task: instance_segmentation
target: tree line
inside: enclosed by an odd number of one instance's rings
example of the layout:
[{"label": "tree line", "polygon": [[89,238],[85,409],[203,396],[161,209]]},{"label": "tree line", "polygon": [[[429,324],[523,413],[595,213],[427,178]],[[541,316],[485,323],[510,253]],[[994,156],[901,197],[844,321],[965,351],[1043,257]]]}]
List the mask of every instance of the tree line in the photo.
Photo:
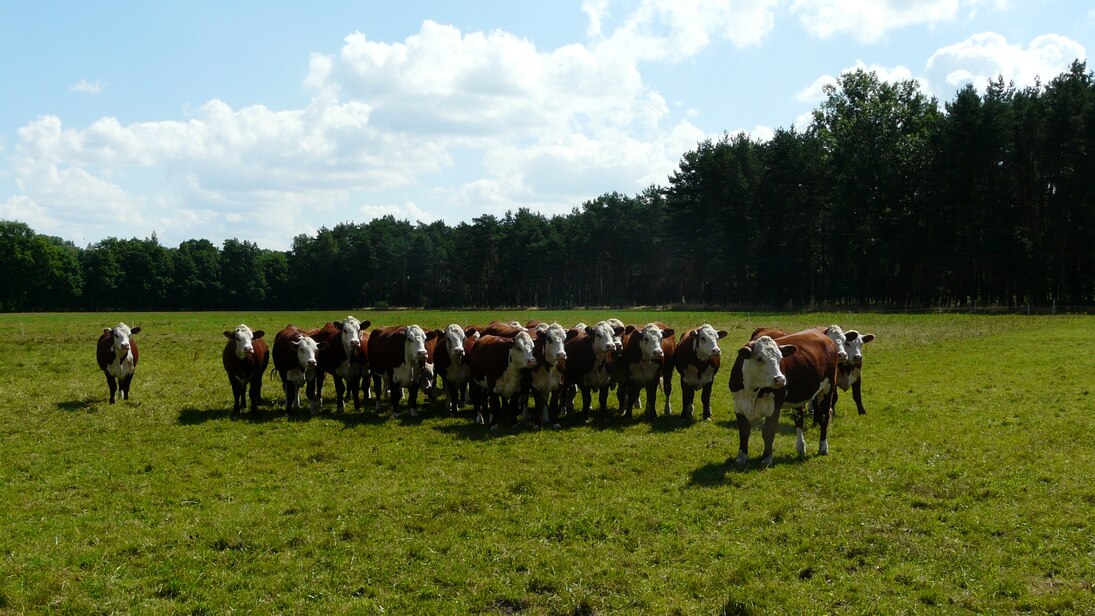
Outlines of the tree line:
[{"label": "tree line", "polygon": [[1095,304],[1095,155],[1095,80],[1083,61],[1046,83],[1020,88],[997,78],[982,93],[967,85],[942,107],[913,81],[884,82],[872,72],[848,72],[829,87],[806,130],[780,129],[764,143],[739,134],[704,141],[684,154],[665,186],[651,186],[637,195],[604,194],[563,215],[549,217],[523,208],[500,217],[486,214],[457,225],[413,223],[388,216],[365,223],[346,223],[295,238],[289,251],[266,250],[247,240],[228,239],[220,247],[205,239],[187,240],[175,248],[162,246],[157,239],[106,239],[82,248],[60,238],[39,235],[22,222],[0,221],[0,264],[8,279],[0,288],[0,310],[103,310],[312,309],[360,306],[474,307],[703,304],[710,306],[803,309],[818,307],[893,308]]}]

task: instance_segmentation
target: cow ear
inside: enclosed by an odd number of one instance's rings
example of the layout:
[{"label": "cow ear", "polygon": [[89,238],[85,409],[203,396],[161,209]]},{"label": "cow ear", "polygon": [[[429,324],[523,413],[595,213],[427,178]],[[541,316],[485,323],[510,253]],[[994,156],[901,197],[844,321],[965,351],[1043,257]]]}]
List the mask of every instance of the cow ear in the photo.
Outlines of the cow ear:
[{"label": "cow ear", "polygon": [[291,346],[298,349],[303,339],[301,338],[302,339],[290,340],[289,342]]},{"label": "cow ear", "polygon": [[339,330],[342,331],[344,326],[344,325],[343,321],[341,321],[335,320],[337,321],[333,321],[333,325]]},{"label": "cow ear", "polygon": [[592,327],[588,326],[584,330],[587,335],[592,336],[594,335],[594,331]]},{"label": "cow ear", "polygon": [[234,333],[227,330],[223,332],[224,336],[229,339],[233,339],[234,337]]},{"label": "cow ear", "polygon": [[635,331],[636,329],[634,325],[627,325],[624,331],[624,332],[629,334]]},{"label": "cow ear", "polygon": [[477,327],[472,326],[465,329],[464,332],[467,338],[468,337],[475,336],[478,332],[478,331]]},{"label": "cow ear", "polygon": [[425,333],[425,339],[428,340],[432,339],[438,336],[439,330],[431,330]]},{"label": "cow ear", "polygon": [[864,334],[862,337],[864,344],[868,343],[874,340],[876,335],[872,334]]},{"label": "cow ear", "polygon": [[622,334],[625,330],[625,328],[620,326],[615,326],[617,327],[613,327],[613,330],[614,334],[618,336]]},{"label": "cow ear", "polygon": [[577,330],[571,329],[566,331],[566,340],[570,340],[577,336],[579,333]]},{"label": "cow ear", "polygon": [[856,330],[850,330],[845,333],[845,339],[847,342],[851,342],[855,340],[859,335]]},{"label": "cow ear", "polygon": [[718,340],[719,339],[725,338],[728,334],[729,333],[725,330],[718,330],[717,333]]},{"label": "cow ear", "polygon": [[738,357],[742,359],[749,359],[752,355],[752,349],[748,346],[744,346],[738,349]]},{"label": "cow ear", "polygon": [[112,328],[103,328],[103,334],[110,334],[112,330],[110,329]]},{"label": "cow ear", "polygon": [[140,333],[141,329],[141,327],[139,326],[131,329],[131,335],[135,334]]},{"label": "cow ear", "polygon": [[662,334],[663,338],[671,338],[673,337],[675,333],[673,329],[671,328],[667,328],[662,330]]},{"label": "cow ear", "polygon": [[797,350],[797,347],[794,345],[780,345],[779,348],[783,357],[787,357],[794,354]]},{"label": "cow ear", "polygon": [[264,330],[257,330],[253,332],[253,340],[262,338],[265,334]]},{"label": "cow ear", "polygon": [[369,320],[365,320],[360,323],[360,331],[364,331],[371,326],[371,321]]}]

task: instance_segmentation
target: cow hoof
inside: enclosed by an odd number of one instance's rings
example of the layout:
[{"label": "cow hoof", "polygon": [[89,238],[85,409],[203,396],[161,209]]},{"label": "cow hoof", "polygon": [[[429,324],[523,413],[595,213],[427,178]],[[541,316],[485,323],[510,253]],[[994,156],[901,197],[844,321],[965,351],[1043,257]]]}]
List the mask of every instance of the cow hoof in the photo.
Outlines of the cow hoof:
[{"label": "cow hoof", "polygon": [[769,454],[761,459],[759,464],[760,468],[769,468],[773,466],[774,462],[772,454]]},{"label": "cow hoof", "polygon": [[712,416],[711,412],[707,411],[706,410],[703,414],[703,420],[706,421],[710,421],[712,417]]},{"label": "cow hoof", "polygon": [[495,424],[491,426],[490,429],[492,432],[497,432],[499,429],[499,425],[497,424]]},{"label": "cow hoof", "polygon": [[409,413],[409,416],[413,418],[417,418],[419,416],[418,415],[417,411],[412,409]]},{"label": "cow hoof", "polygon": [[818,451],[819,455],[828,455],[828,446],[827,441],[820,441],[819,445],[819,449]]},{"label": "cow hoof", "polygon": [[560,424],[556,423],[552,425],[552,429],[557,431],[562,429],[562,427]]},{"label": "cow hoof", "polygon": [[862,408],[858,409],[858,414],[861,415],[866,415],[867,413],[866,409],[865,408]]},{"label": "cow hoof", "polygon": [[475,419],[475,423],[478,425],[483,425],[485,422],[483,417],[477,415]]},{"label": "cow hoof", "polygon": [[735,464],[738,466],[743,466],[748,463],[748,452],[739,452],[735,460]]}]

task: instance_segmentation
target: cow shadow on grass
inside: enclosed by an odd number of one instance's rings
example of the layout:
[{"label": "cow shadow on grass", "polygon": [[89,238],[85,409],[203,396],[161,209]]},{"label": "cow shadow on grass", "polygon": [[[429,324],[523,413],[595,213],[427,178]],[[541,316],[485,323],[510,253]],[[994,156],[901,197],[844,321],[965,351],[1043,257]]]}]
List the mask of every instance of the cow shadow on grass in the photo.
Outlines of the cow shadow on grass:
[{"label": "cow shadow on grass", "polygon": [[97,412],[98,403],[105,401],[104,399],[89,397],[79,400],[74,400],[59,402],[55,405],[58,410],[69,412]]},{"label": "cow shadow on grass", "polygon": [[381,414],[375,413],[371,408],[367,410],[338,412],[324,412],[316,417],[337,421],[343,424],[344,428],[351,428],[363,425],[379,425],[392,420],[391,414]]},{"label": "cow shadow on grass", "polygon": [[257,410],[250,409],[234,414],[230,408],[221,407],[213,408],[205,408],[185,407],[180,412],[176,422],[182,425],[197,425],[211,421],[230,419],[234,421],[243,421],[251,423],[265,423],[273,420],[278,414],[279,409],[273,407],[261,408]]},{"label": "cow shadow on grass", "polygon": [[[792,435],[796,434],[796,429],[794,425],[787,423],[781,420],[777,427],[777,434],[786,435]],[[737,423],[735,419],[717,421],[716,423],[720,426],[732,430],[735,434],[737,431]],[[808,425],[804,432],[808,433],[810,426]],[[754,431],[760,429],[754,425]]]},{"label": "cow shadow on grass", "polygon": [[796,465],[804,463],[808,458],[795,453],[774,455],[772,465],[768,467],[761,467],[759,457],[754,456],[744,465],[740,466],[736,465],[736,450],[733,455],[724,460],[706,464],[692,471],[688,486],[693,487],[714,487],[726,485],[742,487],[738,477],[746,473],[761,471],[782,465]]}]

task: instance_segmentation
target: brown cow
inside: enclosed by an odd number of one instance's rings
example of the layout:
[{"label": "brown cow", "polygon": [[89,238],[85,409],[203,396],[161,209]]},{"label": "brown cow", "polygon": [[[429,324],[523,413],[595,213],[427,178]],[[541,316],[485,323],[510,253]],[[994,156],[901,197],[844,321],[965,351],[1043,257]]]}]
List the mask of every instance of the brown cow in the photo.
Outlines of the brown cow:
[{"label": "brown cow", "polygon": [[110,403],[114,404],[116,400],[115,395],[119,389],[122,399],[128,400],[132,379],[138,362],[139,354],[136,342],[131,336],[142,331],[139,326],[131,329],[124,323],[120,323],[113,328],[104,328],[102,333],[97,342],[96,356],[98,365],[105,375],[110,395]]},{"label": "brown cow", "polygon": [[646,390],[647,416],[653,419],[657,414],[655,404],[659,380],[663,385],[665,395],[664,414],[669,415],[671,411],[670,401],[676,346],[675,333],[673,329],[660,322],[646,324],[642,329],[636,329],[631,325],[625,333],[621,363],[626,371],[626,379],[619,387],[626,389],[624,417],[631,417],[632,410],[639,398],[641,388]]},{"label": "brown cow", "polygon": [[484,334],[476,342],[469,356],[471,378],[478,388],[473,400],[476,407],[476,423],[491,425],[492,429],[496,429],[503,409],[510,413],[512,421],[516,421],[517,408],[523,398],[524,384],[523,372],[537,364],[533,356],[534,341],[528,332],[521,332],[512,338]]},{"label": "brown cow", "polygon": [[522,332],[528,332],[529,328],[523,327],[516,321],[509,322],[491,321],[487,326],[477,329],[481,335],[490,335],[508,338],[513,338],[518,334]]},{"label": "brown cow", "polygon": [[432,378],[427,378],[425,364],[428,356],[426,341],[437,336],[433,330],[426,332],[417,325],[374,328],[370,334],[368,345],[368,356],[375,389],[376,411],[379,412],[380,400],[380,384],[381,378],[387,383],[392,404],[393,416],[400,416],[399,406],[403,387],[407,387],[409,412],[412,417],[417,417],[417,396],[419,388],[432,389]]},{"label": "brown cow", "polygon": [[[308,386],[316,378],[318,364],[317,355],[319,351],[327,346],[327,342],[319,343],[309,337],[297,326],[289,324],[276,335],[272,352],[274,368],[280,377],[285,395],[285,407],[287,415],[300,408],[300,388],[305,385],[307,393],[314,392],[314,386]],[[318,400],[309,395],[311,415],[315,415],[319,409]]]},{"label": "brown cow", "polygon": [[599,408],[602,419],[607,418],[607,403],[616,337],[624,332],[624,328],[620,327],[615,329],[603,321],[592,327],[587,326],[584,330],[571,329],[576,332],[566,340],[565,347],[567,358],[565,371],[566,387],[562,402],[569,411],[574,411],[573,400],[577,390],[581,390],[583,405],[582,410],[583,416],[587,418],[592,411],[592,390],[599,391]]},{"label": "brown cow", "polygon": [[228,340],[222,354],[222,363],[225,369],[233,391],[233,414],[247,408],[247,388],[250,384],[251,412],[257,411],[261,397],[262,378],[271,359],[268,347],[263,339],[265,331],[259,330],[252,331],[246,324],[240,324],[233,330],[222,332]]},{"label": "brown cow", "polygon": [[361,331],[368,328],[372,323],[368,320],[361,322],[352,315],[341,321],[328,322],[321,328],[307,332],[308,336],[312,338],[318,343],[326,342],[326,346],[319,351],[317,358],[319,370],[314,381],[309,383],[308,398],[317,400],[322,410],[322,391],[326,374],[332,374],[335,386],[337,405],[336,412],[345,412],[345,402],[346,385],[353,377],[353,364],[355,354],[359,352],[361,345]]},{"label": "brown cow", "polygon": [[[739,430],[739,451],[736,461],[740,466],[748,461],[748,441],[752,423],[764,420],[762,432],[765,446],[761,466],[769,466],[772,462],[772,446],[781,408],[800,409],[812,403],[815,419],[820,427],[819,454],[828,454],[827,432],[835,387],[838,363],[837,345],[827,336],[818,330],[808,330],[774,339],[764,334],[740,348],[731,371],[729,383]],[[795,412],[795,421],[797,432],[796,448],[801,455],[805,452],[803,413]]]},{"label": "brown cow", "polygon": [[721,356],[718,340],[727,336],[726,330],[715,330],[709,323],[683,333],[675,349],[673,362],[681,380],[682,402],[682,417],[692,417],[694,394],[697,389],[701,389],[701,401],[703,408],[703,419],[708,421],[711,417],[710,399],[713,380],[720,368]]},{"label": "brown cow", "polygon": [[448,409],[455,416],[466,399],[467,386],[470,381],[470,366],[467,360],[476,341],[477,330],[473,327],[463,328],[455,324],[449,324],[444,331],[437,330],[437,344],[434,350],[434,365],[436,373],[441,379],[446,392]]},{"label": "brown cow", "polygon": [[369,330],[363,328],[360,333],[360,342],[351,357],[348,384],[348,394],[353,400],[355,411],[361,410],[361,400],[363,392],[366,402],[370,397],[370,389],[369,385],[370,375],[370,364],[368,354],[368,344],[370,336]]},{"label": "brown cow", "polygon": [[[565,342],[579,334],[573,330],[566,331],[556,322],[537,330],[537,337],[534,341],[533,355],[537,366],[531,370],[531,387],[541,427],[552,422],[552,417],[558,418],[560,397],[565,381],[565,371],[567,356]],[[558,428],[558,424],[553,425]]]}]

